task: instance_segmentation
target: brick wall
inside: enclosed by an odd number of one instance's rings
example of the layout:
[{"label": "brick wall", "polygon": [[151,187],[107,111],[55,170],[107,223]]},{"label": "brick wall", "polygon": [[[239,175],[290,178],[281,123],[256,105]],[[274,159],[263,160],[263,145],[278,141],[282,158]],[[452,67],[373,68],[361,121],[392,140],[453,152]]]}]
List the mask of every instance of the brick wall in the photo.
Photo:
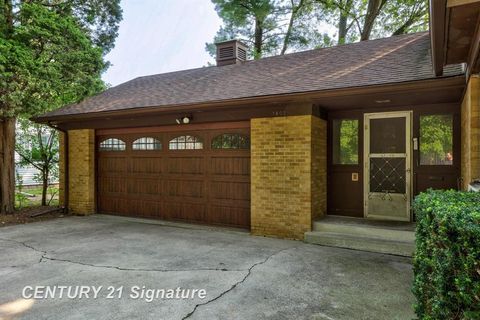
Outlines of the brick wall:
[{"label": "brick wall", "polygon": [[[69,209],[73,214],[86,215],[91,214],[95,212],[95,158],[95,137],[94,130],[86,129],[82,130],[72,130],[68,132],[69,142]],[[65,199],[65,174],[64,170],[65,152],[63,145],[64,136],[62,133],[60,143],[60,202],[63,206]]]},{"label": "brick wall", "polygon": [[311,115],[251,119],[251,228],[252,234],[287,238],[302,239],[304,232],[311,231],[312,218],[324,215],[326,208],[326,122]]},{"label": "brick wall", "polygon": [[312,117],[312,206],[312,218],[317,219],[324,215],[327,209],[327,122],[317,117]]},{"label": "brick wall", "polygon": [[461,142],[462,140],[461,151],[462,155],[461,162],[461,169],[463,181],[463,187],[465,190],[473,178],[480,178],[480,79],[478,75],[470,78],[461,107]]}]

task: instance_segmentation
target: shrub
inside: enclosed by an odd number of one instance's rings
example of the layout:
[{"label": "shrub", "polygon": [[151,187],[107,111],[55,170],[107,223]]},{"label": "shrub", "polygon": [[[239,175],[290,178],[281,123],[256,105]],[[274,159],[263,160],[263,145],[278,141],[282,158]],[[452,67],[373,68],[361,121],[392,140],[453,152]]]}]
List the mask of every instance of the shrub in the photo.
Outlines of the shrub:
[{"label": "shrub", "polygon": [[416,248],[414,256],[414,279],[413,292],[417,300],[415,307],[416,314],[421,319],[480,319],[480,193],[472,193],[452,191],[436,191],[430,190],[417,196],[414,202],[414,210],[417,218],[416,235]]}]

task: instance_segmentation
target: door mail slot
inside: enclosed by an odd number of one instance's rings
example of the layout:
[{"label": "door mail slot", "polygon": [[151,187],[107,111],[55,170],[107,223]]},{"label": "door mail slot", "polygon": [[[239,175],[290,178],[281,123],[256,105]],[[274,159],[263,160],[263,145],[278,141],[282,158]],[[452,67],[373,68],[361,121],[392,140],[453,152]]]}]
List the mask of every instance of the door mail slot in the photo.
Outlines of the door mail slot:
[{"label": "door mail slot", "polygon": [[429,181],[444,181],[444,177],[442,176],[429,176]]}]

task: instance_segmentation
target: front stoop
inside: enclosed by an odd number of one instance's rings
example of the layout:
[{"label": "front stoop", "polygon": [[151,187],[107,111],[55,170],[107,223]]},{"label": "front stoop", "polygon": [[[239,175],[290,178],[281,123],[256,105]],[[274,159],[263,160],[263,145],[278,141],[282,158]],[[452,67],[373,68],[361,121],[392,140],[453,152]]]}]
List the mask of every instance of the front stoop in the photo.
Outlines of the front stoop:
[{"label": "front stoop", "polygon": [[306,232],[304,236],[304,241],[308,243],[328,246],[345,248],[364,251],[398,255],[411,257],[414,251],[414,242],[415,238],[414,229],[415,223],[386,222],[370,221],[362,219],[327,216],[326,218],[314,222],[314,230],[310,232]]}]

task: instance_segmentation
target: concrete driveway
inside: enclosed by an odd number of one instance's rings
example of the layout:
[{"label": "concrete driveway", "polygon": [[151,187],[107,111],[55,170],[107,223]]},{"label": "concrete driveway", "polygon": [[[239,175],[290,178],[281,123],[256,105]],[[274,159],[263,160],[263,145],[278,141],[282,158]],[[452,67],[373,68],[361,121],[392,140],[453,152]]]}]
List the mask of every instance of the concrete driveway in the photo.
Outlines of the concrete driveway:
[{"label": "concrete driveway", "polygon": [[[0,319],[17,314],[14,318],[29,319],[296,319],[411,319],[414,315],[412,310],[413,298],[411,293],[412,267],[408,258],[311,245],[300,242],[251,236],[245,232],[167,223],[150,223],[146,221],[101,215],[87,217],[71,217],[43,222],[0,228]],[[202,299],[197,295],[190,299],[168,299],[160,294],[177,288],[205,290],[206,297]],[[74,290],[81,286],[97,289],[97,297],[93,298],[93,290],[79,299]],[[46,297],[42,290],[56,286],[55,295]],[[147,288],[160,295],[148,303]],[[70,298],[59,293],[62,286],[70,287]],[[34,293],[37,289],[37,299],[22,300],[22,291],[27,298]],[[145,296],[141,297],[143,285]]]}]

